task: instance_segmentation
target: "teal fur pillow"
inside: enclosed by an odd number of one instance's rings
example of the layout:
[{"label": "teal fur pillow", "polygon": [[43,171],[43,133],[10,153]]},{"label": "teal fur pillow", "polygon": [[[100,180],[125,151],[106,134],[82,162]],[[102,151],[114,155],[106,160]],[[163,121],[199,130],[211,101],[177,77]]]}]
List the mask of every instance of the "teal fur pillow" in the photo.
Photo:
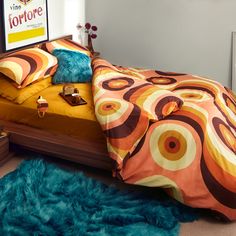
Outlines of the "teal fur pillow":
[{"label": "teal fur pillow", "polygon": [[72,83],[87,82],[91,81],[92,76],[91,61],[90,57],[84,54],[77,51],[72,51],[64,49],[54,49],[52,53],[58,60],[58,67],[56,72],[54,76],[53,77],[53,84],[66,83]]}]

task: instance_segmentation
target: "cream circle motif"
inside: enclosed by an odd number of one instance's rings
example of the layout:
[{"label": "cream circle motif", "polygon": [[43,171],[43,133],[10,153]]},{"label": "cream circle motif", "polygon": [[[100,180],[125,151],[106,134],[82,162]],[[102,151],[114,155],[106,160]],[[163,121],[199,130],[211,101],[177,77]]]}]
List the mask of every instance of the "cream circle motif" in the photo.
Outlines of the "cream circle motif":
[{"label": "cream circle motif", "polygon": [[202,90],[186,89],[180,89],[173,92],[178,95],[186,101],[199,102],[207,101],[213,98],[206,92]]},{"label": "cream circle motif", "polygon": [[97,102],[95,110],[96,110],[97,117],[102,125],[108,123],[109,121],[109,123],[114,121],[117,120],[126,113],[128,112],[129,104],[130,103],[126,102],[123,100],[113,98],[112,100],[104,98],[105,99],[101,99]]},{"label": "cream circle motif", "polygon": [[153,160],[160,166],[165,169],[172,171],[180,170],[186,168],[192,163],[195,158],[197,151],[195,138],[194,137],[190,130],[183,126],[179,124],[169,123],[171,124],[162,124],[155,128],[152,133],[150,139],[150,149]]}]

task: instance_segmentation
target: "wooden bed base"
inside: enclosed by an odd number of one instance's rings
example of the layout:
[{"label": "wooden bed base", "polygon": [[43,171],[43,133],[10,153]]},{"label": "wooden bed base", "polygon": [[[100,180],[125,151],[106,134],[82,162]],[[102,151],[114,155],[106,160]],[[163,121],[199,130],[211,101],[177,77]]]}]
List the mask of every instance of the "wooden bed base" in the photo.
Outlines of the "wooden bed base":
[{"label": "wooden bed base", "polygon": [[108,157],[107,148],[103,145],[96,143],[88,142],[75,138],[65,135],[59,134],[55,134],[42,130],[30,127],[25,125],[19,124],[12,122],[0,120],[0,122],[3,126],[5,131],[9,134],[9,139],[10,143],[16,144],[23,148],[45,154],[72,161],[85,165],[102,169],[111,171],[114,167],[114,161]]}]

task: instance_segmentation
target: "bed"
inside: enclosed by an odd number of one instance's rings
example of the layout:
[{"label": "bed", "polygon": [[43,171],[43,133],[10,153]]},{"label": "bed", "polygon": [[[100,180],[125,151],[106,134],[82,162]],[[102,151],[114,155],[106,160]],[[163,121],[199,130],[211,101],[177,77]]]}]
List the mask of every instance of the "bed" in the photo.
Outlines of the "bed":
[{"label": "bed", "polygon": [[[214,81],[199,76],[155,70],[132,68],[113,65],[104,59],[92,57],[91,61],[92,71],[92,82],[84,84],[74,83],[88,104],[76,107],[70,107],[58,94],[63,88],[63,84],[51,85],[30,97],[19,106],[1,97],[0,101],[0,109],[6,112],[0,115],[1,121],[10,135],[10,141],[27,148],[75,161],[82,164],[113,171],[113,175],[127,183],[155,187],[163,187],[172,197],[192,207],[207,208],[217,212],[227,219],[236,220],[236,101],[235,96],[231,90]],[[50,106],[43,118],[38,118],[35,107],[35,101],[38,96],[46,97]],[[58,43],[49,43],[46,49],[52,52],[57,51]],[[67,51],[62,51],[73,56],[79,56]],[[55,69],[56,73],[53,77],[54,81],[59,69]],[[25,79],[20,86],[25,86]],[[40,48],[45,50],[45,45]]]},{"label": "bed", "polygon": [[[100,127],[96,120],[95,116],[91,109],[93,109],[93,104],[91,92],[91,82],[83,85],[79,84],[75,85],[79,87],[83,97],[85,96],[86,98],[87,105],[79,107],[81,121],[73,117],[67,117],[60,115],[55,111],[51,113],[52,108],[57,106],[55,105],[49,106],[49,111],[45,117],[45,119],[38,119],[36,109],[36,104],[35,102],[41,93],[34,95],[28,103],[28,107],[24,104],[20,106],[9,101],[3,98],[0,98],[0,111],[5,111],[5,114],[0,113],[0,123],[4,126],[4,130],[8,132],[10,143],[15,144],[23,148],[50,155],[69,160],[93,167],[111,171],[114,167],[114,162],[108,156],[104,137]],[[54,99],[54,103],[66,103],[62,98],[58,96],[58,93],[62,91],[62,85],[53,86],[49,90],[54,88],[54,94],[49,102],[49,105]],[[87,134],[94,132],[94,137],[85,139],[86,134],[84,129],[84,135],[81,135],[80,129],[84,126],[89,128]],[[72,39],[72,35],[67,35],[60,38],[51,41]],[[76,127],[76,130],[70,132],[66,127],[69,125]],[[57,125],[53,129],[50,129],[50,125],[56,121]],[[10,53],[2,53],[0,57],[5,57]],[[83,117],[84,113],[89,114],[89,117]],[[69,109],[76,110],[68,105],[66,108]],[[63,124],[66,119],[67,126]],[[40,47],[43,45],[36,45],[36,47]],[[29,117],[21,116],[27,114]],[[14,115],[18,113],[18,117]]]}]

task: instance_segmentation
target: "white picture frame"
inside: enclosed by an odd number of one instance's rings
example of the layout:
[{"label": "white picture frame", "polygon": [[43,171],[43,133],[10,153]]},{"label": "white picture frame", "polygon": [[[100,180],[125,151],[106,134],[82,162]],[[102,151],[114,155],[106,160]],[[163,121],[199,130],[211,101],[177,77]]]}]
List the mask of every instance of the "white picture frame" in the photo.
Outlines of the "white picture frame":
[{"label": "white picture frame", "polygon": [[232,46],[232,85],[231,83],[232,89],[235,93],[236,91],[236,32],[233,32],[232,35],[232,41],[233,39]]},{"label": "white picture frame", "polygon": [[21,48],[26,46],[35,44],[43,42],[48,40],[48,17],[47,0],[2,0],[3,17],[4,39],[4,48],[3,48],[5,52]]}]

